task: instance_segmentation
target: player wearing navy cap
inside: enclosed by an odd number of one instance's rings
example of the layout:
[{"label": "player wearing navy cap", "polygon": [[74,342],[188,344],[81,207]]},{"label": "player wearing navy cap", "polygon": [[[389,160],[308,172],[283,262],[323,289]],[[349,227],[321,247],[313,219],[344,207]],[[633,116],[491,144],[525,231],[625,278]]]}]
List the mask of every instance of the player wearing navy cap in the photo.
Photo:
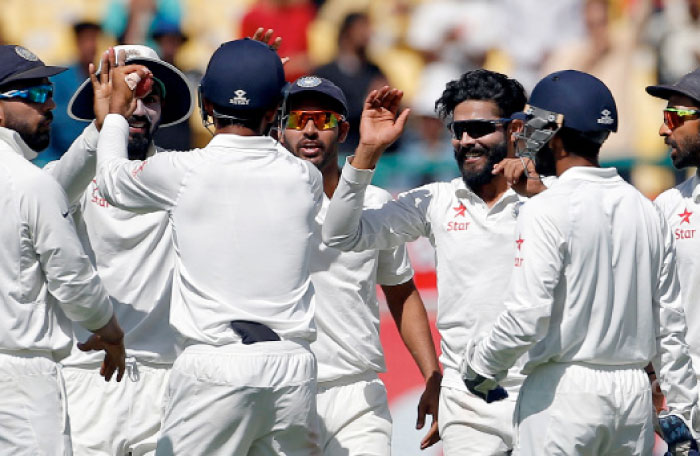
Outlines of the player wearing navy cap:
[{"label": "player wearing navy cap", "polygon": [[[433,415],[433,423],[421,446],[426,447],[438,441],[437,422],[438,398],[441,376],[424,306],[412,279],[413,273],[404,244],[385,250],[374,249],[358,252],[344,252],[321,244],[311,255],[312,281],[315,288],[317,340],[310,346],[318,361],[318,384],[317,407],[320,425],[320,441],[324,455],[390,455],[392,425],[385,386],[376,374],[386,370],[379,334],[379,306],[376,293],[376,284],[381,286],[400,333],[426,381],[426,388],[419,404],[419,426],[423,426],[426,414]],[[329,80],[313,76],[297,79],[289,89],[283,113],[281,142],[295,155],[311,162],[322,172],[324,187],[323,207],[317,218],[321,225],[340,176],[338,165],[338,145],[344,141],[349,127],[347,116],[348,111],[344,92]],[[391,199],[391,194],[371,185],[365,195],[364,208],[377,208]]]},{"label": "player wearing navy cap", "polygon": [[200,86],[201,110],[204,123],[214,127],[214,137],[206,147],[186,153],[161,152],[143,161],[127,159],[128,118],[133,107],[133,93],[124,81],[126,74],[148,78],[148,68],[135,65],[112,69],[113,92],[98,144],[97,184],[109,204],[135,212],[168,211],[175,252],[170,322],[179,336],[181,350],[171,370],[161,434],[156,451],[158,455],[186,454],[309,455],[318,454],[315,412],[316,362],[308,346],[315,336],[313,294],[310,278],[309,253],[318,228],[315,220],[322,198],[322,177],[313,165],[295,157],[264,132],[273,121],[286,84],[281,60],[269,45],[248,39],[225,42],[213,53]]},{"label": "player wearing navy cap", "polygon": [[[53,108],[52,86],[48,78],[66,69],[47,66],[32,52],[20,46],[4,45],[0,47],[0,221],[0,379],[0,454],[29,454],[62,455],[72,454],[61,369],[57,363],[69,353],[73,344],[71,320],[99,336],[92,336],[90,346],[107,350],[101,371],[108,381],[117,368],[119,381],[124,371],[124,350],[123,335],[105,289],[83,250],[70,217],[65,193],[54,179],[27,161],[48,146]],[[96,398],[93,406],[100,407],[102,398]]]},{"label": "player wearing navy cap", "polygon": [[[698,212],[700,208],[700,179],[697,172],[694,175],[675,187],[664,192],[656,198],[655,203],[662,211],[674,236],[678,261],[678,271],[688,331],[686,337],[694,366],[700,366],[700,315],[697,304],[700,300],[700,264],[698,257],[700,238]],[[669,147],[670,158],[677,169],[700,166],[700,68],[684,76],[674,84],[647,87],[646,91],[651,95],[669,101],[663,113],[663,121],[658,132]]]},{"label": "player wearing navy cap", "polygon": [[528,376],[521,389],[515,419],[517,425],[515,455],[650,455],[654,442],[651,393],[644,369],[651,360],[658,371],[670,410],[660,420],[667,440],[688,440],[697,412],[697,384],[684,339],[685,323],[680,298],[672,236],[662,216],[646,198],[621,179],[614,168],[599,168],[598,151],[609,134],[617,130],[617,109],[611,93],[603,83],[589,74],[568,70],[550,74],[536,85],[529,99],[517,144],[520,155],[534,158],[536,169],[543,174],[555,173],[559,178],[555,186],[529,200],[522,208],[517,224],[515,265],[506,299],[506,307],[487,336],[467,346],[460,371],[469,390],[484,394],[491,392],[515,361],[527,352],[523,372]]}]

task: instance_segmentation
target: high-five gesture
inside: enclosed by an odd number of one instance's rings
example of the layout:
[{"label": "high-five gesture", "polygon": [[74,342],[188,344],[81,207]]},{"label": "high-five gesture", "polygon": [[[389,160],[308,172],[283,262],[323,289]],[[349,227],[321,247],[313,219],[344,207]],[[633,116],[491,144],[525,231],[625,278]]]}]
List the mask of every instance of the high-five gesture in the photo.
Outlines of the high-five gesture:
[{"label": "high-five gesture", "polygon": [[373,169],[384,150],[396,140],[403,132],[410,109],[405,109],[402,113],[398,114],[399,105],[404,93],[397,89],[386,86],[378,90],[373,90],[366,98],[360,124],[360,140],[352,165],[359,169]]},{"label": "high-five gesture", "polygon": [[[151,72],[147,67],[142,65],[128,65],[124,66],[114,66],[110,67],[110,77],[111,93],[109,105],[109,113],[116,113],[128,118],[132,115],[136,108],[136,101],[135,90],[144,78],[153,76]],[[114,58],[114,49],[110,48],[109,52],[110,63]],[[123,62],[125,59],[125,55],[120,55],[118,61]]]},{"label": "high-five gesture", "polygon": [[101,129],[104,119],[109,112],[109,105],[112,87],[110,78],[111,74],[111,69],[116,65],[114,52],[108,50],[103,53],[99,69],[99,76],[94,64],[89,63],[89,76],[92,84],[94,97],[93,107],[95,115],[95,121],[97,129]]}]

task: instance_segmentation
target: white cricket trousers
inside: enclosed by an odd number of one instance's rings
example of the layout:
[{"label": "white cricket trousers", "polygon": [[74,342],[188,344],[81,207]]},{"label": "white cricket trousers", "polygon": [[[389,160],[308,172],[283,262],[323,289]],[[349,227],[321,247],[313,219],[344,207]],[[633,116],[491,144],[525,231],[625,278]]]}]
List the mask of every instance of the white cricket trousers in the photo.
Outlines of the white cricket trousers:
[{"label": "white cricket trousers", "polygon": [[654,434],[652,420],[653,411],[649,381],[643,368],[622,368],[564,363],[549,363],[538,367],[528,376],[521,389],[516,412],[516,436],[515,455],[526,456],[596,456],[651,455],[654,443]]},{"label": "white cricket trousers", "polygon": [[515,407],[517,395],[509,393],[509,397],[501,401],[488,404],[482,399],[468,391],[442,386],[440,392],[438,419],[440,435],[443,443],[443,452],[445,456],[503,456],[511,454],[514,432],[513,424]]},{"label": "white cricket trousers", "polygon": [[127,357],[127,372],[120,383],[113,379],[107,383],[99,373],[99,364],[78,367],[64,366],[63,370],[66,386],[73,452],[75,456],[141,456],[154,454],[164,407],[164,396],[168,381],[171,366],[167,364],[157,364],[141,362]]},{"label": "white cricket trousers", "polygon": [[321,448],[324,456],[390,456],[392,424],[385,386],[375,372],[318,384],[317,407],[319,423]]},{"label": "white cricket trousers", "polygon": [[284,340],[273,342],[261,342],[250,345],[236,344],[221,346],[195,345],[188,346],[174,363],[166,396],[167,402],[161,434],[156,451],[156,456],[214,455],[237,456],[319,456],[316,408],[316,363],[307,341]]},{"label": "white cricket trousers", "polygon": [[0,456],[70,456],[72,452],[65,401],[65,393],[60,366],[48,356],[18,352],[12,354],[0,353]]}]

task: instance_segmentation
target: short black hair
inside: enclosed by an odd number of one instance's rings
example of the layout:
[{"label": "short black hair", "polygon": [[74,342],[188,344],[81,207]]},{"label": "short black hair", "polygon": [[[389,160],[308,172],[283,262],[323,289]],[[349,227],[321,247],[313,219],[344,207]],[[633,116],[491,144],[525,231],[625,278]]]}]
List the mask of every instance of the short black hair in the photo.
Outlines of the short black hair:
[{"label": "short black hair", "polygon": [[562,140],[564,150],[568,152],[590,160],[597,161],[602,144],[593,140],[583,132],[565,127],[563,127],[556,133]]},{"label": "short black hair", "polygon": [[72,27],[75,35],[78,35],[84,31],[90,30],[94,30],[98,32],[102,31],[100,24],[90,21],[83,21],[75,23]]},{"label": "short black hair", "polygon": [[361,21],[366,21],[370,19],[367,14],[363,12],[355,12],[349,14],[345,16],[339,28],[338,37],[338,41],[345,37],[348,32],[356,22]]},{"label": "short black hair", "polygon": [[448,83],[442,95],[435,103],[435,111],[443,121],[451,117],[457,105],[467,100],[478,100],[493,101],[499,108],[501,117],[510,117],[513,113],[522,111],[527,101],[524,88],[517,80],[510,78],[503,74],[483,69],[478,69],[464,73],[459,79]]},{"label": "short black hair", "polygon": [[213,105],[213,109],[219,114],[230,117],[220,117],[213,115],[216,123],[219,127],[223,127],[233,125],[239,125],[260,133],[261,124],[266,111],[244,111],[232,109],[228,107]]}]

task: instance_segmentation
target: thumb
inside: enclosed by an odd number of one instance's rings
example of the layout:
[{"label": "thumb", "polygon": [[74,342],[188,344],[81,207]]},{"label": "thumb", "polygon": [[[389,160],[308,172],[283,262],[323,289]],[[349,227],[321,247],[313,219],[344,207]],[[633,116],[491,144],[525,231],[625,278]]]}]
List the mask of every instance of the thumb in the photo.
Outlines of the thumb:
[{"label": "thumb", "polygon": [[100,339],[98,335],[94,334],[88,338],[84,343],[78,343],[77,345],[80,350],[85,352],[95,350],[101,350],[102,341]]},{"label": "thumb", "polygon": [[403,111],[396,120],[395,125],[401,130],[399,131],[403,131],[404,128],[411,110],[409,109],[411,108],[407,108],[403,110]]}]

